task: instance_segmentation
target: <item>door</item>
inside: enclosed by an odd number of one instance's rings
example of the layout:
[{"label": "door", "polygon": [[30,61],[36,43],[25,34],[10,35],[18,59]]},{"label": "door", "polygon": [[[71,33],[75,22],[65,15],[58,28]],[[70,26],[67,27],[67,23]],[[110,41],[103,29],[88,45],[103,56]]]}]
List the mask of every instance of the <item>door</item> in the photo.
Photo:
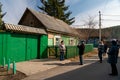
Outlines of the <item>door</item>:
[{"label": "door", "polygon": [[38,40],[37,36],[33,36],[35,35],[31,36],[33,35],[27,35],[26,42],[26,49],[27,47],[26,52],[26,60],[36,59],[37,57],[37,38]]}]

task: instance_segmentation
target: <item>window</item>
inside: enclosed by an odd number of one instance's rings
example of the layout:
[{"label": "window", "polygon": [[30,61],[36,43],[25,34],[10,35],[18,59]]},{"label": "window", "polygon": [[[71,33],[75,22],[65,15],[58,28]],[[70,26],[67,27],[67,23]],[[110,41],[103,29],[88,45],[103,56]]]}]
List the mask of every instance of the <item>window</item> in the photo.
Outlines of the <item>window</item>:
[{"label": "window", "polygon": [[54,37],[54,45],[59,45],[60,44],[61,36],[57,35]]},{"label": "window", "polygon": [[75,43],[74,38],[70,38],[70,44],[71,46],[75,45]]}]

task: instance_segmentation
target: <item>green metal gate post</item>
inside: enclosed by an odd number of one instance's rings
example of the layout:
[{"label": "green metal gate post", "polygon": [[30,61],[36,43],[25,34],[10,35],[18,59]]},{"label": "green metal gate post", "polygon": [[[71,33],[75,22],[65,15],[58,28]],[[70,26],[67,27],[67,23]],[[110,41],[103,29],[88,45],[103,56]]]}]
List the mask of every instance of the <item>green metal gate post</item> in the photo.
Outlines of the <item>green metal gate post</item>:
[{"label": "green metal gate post", "polygon": [[13,73],[15,76],[16,72],[16,64],[14,60],[13,65]]},{"label": "green metal gate post", "polygon": [[10,59],[8,59],[8,65],[7,69],[9,72],[10,68]]},{"label": "green metal gate post", "polygon": [[5,68],[5,57],[3,57],[3,68]]}]

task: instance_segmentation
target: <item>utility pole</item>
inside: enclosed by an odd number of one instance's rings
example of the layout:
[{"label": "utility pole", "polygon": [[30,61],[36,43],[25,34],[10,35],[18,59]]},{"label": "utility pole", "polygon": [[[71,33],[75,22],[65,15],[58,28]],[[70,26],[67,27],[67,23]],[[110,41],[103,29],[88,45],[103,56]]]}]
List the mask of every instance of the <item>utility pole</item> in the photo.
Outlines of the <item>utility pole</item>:
[{"label": "utility pole", "polygon": [[101,12],[99,10],[99,41],[101,41]]}]

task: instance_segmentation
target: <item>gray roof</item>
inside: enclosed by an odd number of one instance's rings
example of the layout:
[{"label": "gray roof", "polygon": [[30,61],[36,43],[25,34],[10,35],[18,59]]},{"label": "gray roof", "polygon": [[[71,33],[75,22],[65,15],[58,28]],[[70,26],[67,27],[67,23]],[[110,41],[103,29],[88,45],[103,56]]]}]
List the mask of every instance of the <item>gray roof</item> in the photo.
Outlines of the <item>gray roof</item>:
[{"label": "gray roof", "polygon": [[21,32],[26,33],[39,34],[47,34],[45,30],[43,29],[31,27],[20,25],[6,24],[6,22],[4,28],[5,26],[5,30],[8,30],[16,32]]},{"label": "gray roof", "polygon": [[61,20],[58,19],[47,15],[33,10],[31,9],[27,9],[42,23],[45,27],[46,27],[49,32],[49,30],[52,31],[56,31],[60,32],[64,34],[64,33],[67,34],[71,34],[78,35],[77,30],[75,33],[74,31],[76,30],[74,30],[67,24]]}]

